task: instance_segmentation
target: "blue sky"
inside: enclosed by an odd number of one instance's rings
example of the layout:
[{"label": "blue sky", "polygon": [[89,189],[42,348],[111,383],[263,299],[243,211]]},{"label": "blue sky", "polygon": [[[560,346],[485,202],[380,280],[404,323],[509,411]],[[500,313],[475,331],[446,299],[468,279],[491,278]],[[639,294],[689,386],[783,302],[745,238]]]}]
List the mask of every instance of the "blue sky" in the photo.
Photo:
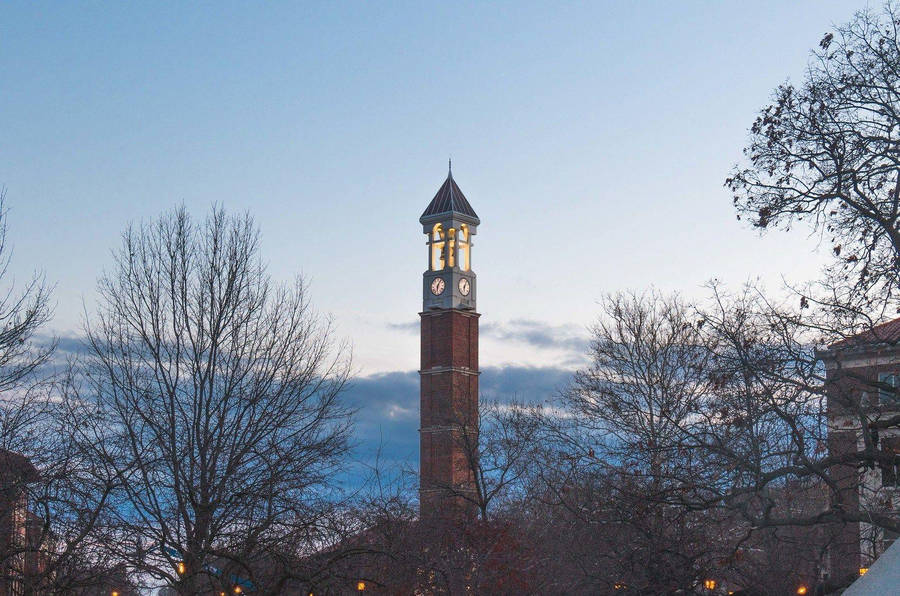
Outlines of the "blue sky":
[{"label": "blue sky", "polygon": [[[127,222],[149,218],[182,203],[200,217],[216,201],[231,210],[251,210],[263,233],[263,253],[275,278],[308,277],[317,308],[334,316],[340,334],[353,341],[356,366],[371,394],[378,379],[400,396],[399,413],[416,395],[407,375],[418,366],[417,318],[426,253],[417,218],[446,176],[447,157],[453,155],[455,178],[482,219],[473,254],[483,326],[482,365],[513,387],[516,383],[502,371],[568,370],[580,363],[586,326],[597,316],[597,300],[607,291],[655,286],[695,297],[713,276],[733,286],[760,276],[768,285],[811,278],[818,266],[815,239],[798,232],[761,237],[736,220],[722,181],[739,157],[748,126],[777,83],[801,79],[810,51],[833,24],[845,22],[863,3],[833,1],[516,3],[334,2],[89,3],[11,2],[0,4],[0,184],[7,189],[14,275],[21,281],[40,269],[56,287],[53,333],[77,336],[82,313],[94,311],[95,283]],[[547,373],[540,390],[549,393],[561,376]]]}]

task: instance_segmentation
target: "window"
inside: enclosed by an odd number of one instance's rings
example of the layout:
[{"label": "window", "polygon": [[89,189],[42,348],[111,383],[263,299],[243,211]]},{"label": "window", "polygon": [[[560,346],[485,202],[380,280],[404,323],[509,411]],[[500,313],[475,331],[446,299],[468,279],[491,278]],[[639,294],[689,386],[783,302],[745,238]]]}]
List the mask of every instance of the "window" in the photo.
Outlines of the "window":
[{"label": "window", "polygon": [[898,383],[900,383],[900,375],[893,373],[880,373],[878,377],[878,382],[888,387],[879,387],[879,403],[882,405],[895,405],[900,404],[900,394],[898,394]]},{"label": "window", "polygon": [[883,455],[888,456],[880,464],[882,480],[882,486],[892,488],[900,488],[900,436],[883,439],[881,448]]},{"label": "window", "polygon": [[900,476],[900,460],[895,455],[893,464],[881,463],[882,479],[882,486],[887,487],[900,487],[900,483],[898,483],[898,476]]},{"label": "window", "polygon": [[12,517],[12,527],[14,544],[18,546],[24,546],[26,537],[27,525],[26,527],[27,515],[25,496],[23,495],[18,498],[13,506]]}]

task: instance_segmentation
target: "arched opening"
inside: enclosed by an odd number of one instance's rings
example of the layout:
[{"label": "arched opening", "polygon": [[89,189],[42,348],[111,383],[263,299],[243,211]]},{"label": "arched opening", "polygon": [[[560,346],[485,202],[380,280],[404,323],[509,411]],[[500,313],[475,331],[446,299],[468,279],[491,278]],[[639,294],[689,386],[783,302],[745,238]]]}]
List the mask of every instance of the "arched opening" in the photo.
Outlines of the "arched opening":
[{"label": "arched opening", "polygon": [[457,245],[458,259],[460,269],[467,272],[470,268],[470,245],[469,230],[467,224],[461,224],[456,241]]},{"label": "arched opening", "polygon": [[444,268],[444,233],[442,224],[438,223],[433,226],[430,244],[431,248],[430,255],[430,264],[431,270],[436,271],[440,270]]}]

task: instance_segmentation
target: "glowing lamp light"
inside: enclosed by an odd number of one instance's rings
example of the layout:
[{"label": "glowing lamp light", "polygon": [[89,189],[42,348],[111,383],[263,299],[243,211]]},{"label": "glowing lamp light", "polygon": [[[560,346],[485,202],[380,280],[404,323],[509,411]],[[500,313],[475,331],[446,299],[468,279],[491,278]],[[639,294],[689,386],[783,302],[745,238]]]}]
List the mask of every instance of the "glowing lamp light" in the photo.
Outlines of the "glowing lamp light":
[{"label": "glowing lamp light", "polygon": [[241,587],[239,586],[235,586],[234,591],[235,594],[241,594],[243,591]]},{"label": "glowing lamp light", "polygon": [[184,562],[180,561],[177,564],[177,573],[183,575],[186,571],[186,567]]},{"label": "glowing lamp light", "polygon": [[357,584],[357,591],[365,591],[366,589],[366,583],[363,581],[359,581]]},{"label": "glowing lamp light", "polygon": [[716,580],[710,579],[706,579],[704,582],[704,587],[708,590],[713,590],[716,588],[717,584]]},{"label": "glowing lamp light", "polygon": [[859,574],[860,576],[865,575],[868,571],[870,569],[866,568],[860,568],[859,570]]},{"label": "glowing lamp light", "polygon": [[112,591],[111,594],[111,596],[119,596],[119,592],[117,591]]},{"label": "glowing lamp light", "polygon": [[808,592],[808,588],[804,585],[802,585],[797,588],[796,593],[796,594],[801,595],[806,595]]}]

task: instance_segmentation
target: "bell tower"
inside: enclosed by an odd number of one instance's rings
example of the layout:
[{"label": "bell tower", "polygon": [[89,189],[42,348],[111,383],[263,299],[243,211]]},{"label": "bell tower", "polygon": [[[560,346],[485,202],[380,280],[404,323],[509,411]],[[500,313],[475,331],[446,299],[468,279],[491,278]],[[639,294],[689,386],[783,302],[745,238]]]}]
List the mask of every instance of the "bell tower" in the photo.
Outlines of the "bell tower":
[{"label": "bell tower", "polygon": [[478,314],[476,310],[476,277],[472,269],[472,240],[481,222],[449,172],[446,179],[420,218],[427,241],[428,266],[423,276],[423,309],[421,314],[420,417],[420,516],[460,517],[471,511],[475,490],[474,477],[470,460],[476,453],[478,438]]}]

